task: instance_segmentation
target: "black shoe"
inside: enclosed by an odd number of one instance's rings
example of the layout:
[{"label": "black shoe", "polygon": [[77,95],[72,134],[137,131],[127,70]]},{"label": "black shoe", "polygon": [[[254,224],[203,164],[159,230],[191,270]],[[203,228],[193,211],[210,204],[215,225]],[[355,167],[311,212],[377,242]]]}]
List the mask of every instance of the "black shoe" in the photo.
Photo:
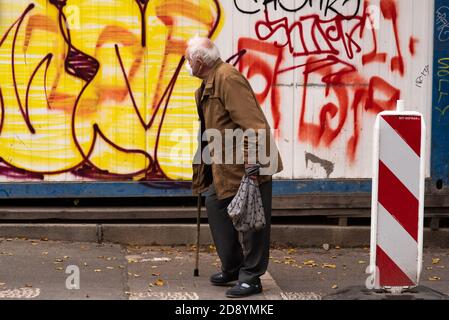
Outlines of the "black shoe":
[{"label": "black shoe", "polygon": [[236,274],[231,274],[223,272],[218,272],[220,273],[215,274],[210,277],[210,282],[214,285],[221,286],[226,285],[231,282],[237,281],[238,279],[238,273]]},{"label": "black shoe", "polygon": [[240,282],[240,280],[237,284],[226,292],[226,296],[229,298],[240,298],[250,296],[256,294],[261,293],[263,289],[261,284],[259,280],[257,284],[254,284],[246,282]]}]

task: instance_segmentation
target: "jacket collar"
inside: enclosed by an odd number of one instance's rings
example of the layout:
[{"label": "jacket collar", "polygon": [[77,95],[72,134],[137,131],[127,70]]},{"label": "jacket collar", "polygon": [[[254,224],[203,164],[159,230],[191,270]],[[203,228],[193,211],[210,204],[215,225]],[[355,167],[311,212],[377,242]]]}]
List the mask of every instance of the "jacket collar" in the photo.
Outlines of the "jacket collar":
[{"label": "jacket collar", "polygon": [[213,87],[214,77],[215,79],[215,74],[220,65],[224,63],[221,58],[218,58],[217,60],[212,67],[207,79],[205,81],[205,88],[212,87]]},{"label": "jacket collar", "polygon": [[222,59],[220,58],[219,57],[212,67],[211,71],[208,76],[207,79],[203,80],[202,85],[203,86],[204,84],[204,89],[201,97],[199,96],[201,92],[201,87],[197,89],[195,96],[196,98],[197,105],[206,97],[212,94],[213,92],[215,75],[219,67],[224,63]]}]

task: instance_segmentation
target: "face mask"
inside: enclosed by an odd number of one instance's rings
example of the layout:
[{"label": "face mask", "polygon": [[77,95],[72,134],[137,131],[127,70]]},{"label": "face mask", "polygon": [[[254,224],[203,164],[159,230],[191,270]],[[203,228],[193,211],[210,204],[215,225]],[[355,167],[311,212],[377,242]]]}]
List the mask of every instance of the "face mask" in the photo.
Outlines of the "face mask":
[{"label": "face mask", "polygon": [[190,61],[187,61],[185,66],[190,76],[193,76],[193,70],[189,62]]}]

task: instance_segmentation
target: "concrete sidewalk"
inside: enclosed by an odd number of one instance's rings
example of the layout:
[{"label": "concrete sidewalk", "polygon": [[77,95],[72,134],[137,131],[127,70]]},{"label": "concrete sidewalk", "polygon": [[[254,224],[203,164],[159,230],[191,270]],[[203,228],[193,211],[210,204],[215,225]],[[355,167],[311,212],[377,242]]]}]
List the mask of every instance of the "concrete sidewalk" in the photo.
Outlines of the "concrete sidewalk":
[{"label": "concrete sidewalk", "polygon": [[[196,300],[201,299],[224,300],[226,288],[211,286],[208,279],[211,274],[220,270],[220,263],[213,246],[202,247],[200,257],[200,277],[193,277],[195,248],[190,246],[122,246],[114,244],[104,244],[21,239],[10,239],[0,238],[0,299],[111,299]],[[364,285],[366,277],[365,270],[369,262],[369,252],[367,248],[355,249],[333,248],[329,250],[319,249],[282,248],[278,247],[271,250],[269,270],[262,280],[265,292],[250,298],[258,300],[303,300],[318,299],[347,287]],[[449,295],[449,249],[426,249],[421,284]],[[71,275],[65,273],[68,266],[77,266],[80,271],[80,289],[66,289],[66,279]]]}]

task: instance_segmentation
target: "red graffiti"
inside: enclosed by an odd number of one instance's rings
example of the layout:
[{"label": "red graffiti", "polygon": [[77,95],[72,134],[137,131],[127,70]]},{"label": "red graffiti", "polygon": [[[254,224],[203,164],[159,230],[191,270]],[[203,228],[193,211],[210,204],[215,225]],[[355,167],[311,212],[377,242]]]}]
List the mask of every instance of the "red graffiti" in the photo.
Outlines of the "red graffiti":
[{"label": "red graffiti", "polygon": [[[366,87],[367,81],[350,65],[329,56],[325,59],[319,60],[313,57],[308,60],[304,73],[304,81],[298,137],[300,141],[309,142],[315,147],[322,145],[328,148],[340,134],[352,109],[353,115],[353,132],[347,143],[347,154],[350,161],[354,161],[359,137],[359,111],[361,106],[365,111],[375,114],[385,110],[394,110],[396,102],[400,97],[400,91],[379,77],[372,77]],[[308,100],[308,86],[311,82],[310,78],[314,75],[318,76],[323,84],[324,95],[327,99],[333,93],[338,103],[329,102],[319,106],[319,124],[310,123],[305,120],[306,108],[313,103]],[[337,124],[334,129],[332,123],[333,118],[337,120]]]},{"label": "red graffiti", "polygon": [[394,0],[381,0],[380,4],[382,13],[386,20],[391,20],[393,28],[395,38],[395,42],[397,50],[397,56],[393,57],[391,61],[391,71],[395,71],[398,70],[403,77],[404,73],[404,63],[402,55],[397,25],[397,21],[398,17],[397,8],[396,4]]},{"label": "red graffiti", "polygon": [[[254,39],[246,38],[240,38],[238,44],[239,53],[246,49],[245,54],[240,57],[239,64],[239,71],[245,74],[248,80],[257,75],[262,76],[265,81],[265,86],[262,92],[256,93],[256,98],[260,104],[264,103],[268,97],[271,104],[271,110],[273,117],[275,129],[279,129],[279,125],[281,120],[279,89],[275,86],[279,72],[279,68],[283,60],[283,50],[273,45],[266,44]],[[267,62],[270,57],[275,59],[274,67]],[[276,134],[280,134],[278,130]]]},{"label": "red graffiti", "polygon": [[[396,0],[380,0],[380,11],[384,25],[390,25],[394,42],[393,54],[388,54],[379,50],[377,31],[369,10],[369,1],[366,0],[360,13],[352,17],[337,15],[331,19],[323,19],[317,14],[296,17],[292,23],[287,16],[277,19],[270,19],[269,11],[265,8],[263,19],[255,23],[255,30],[258,40],[243,38],[239,40],[238,51],[248,50],[243,55],[239,55],[239,71],[246,71],[246,75],[249,79],[255,75],[260,75],[267,81],[263,91],[257,94],[258,101],[262,103],[270,96],[275,128],[280,128],[281,116],[279,109],[280,99],[278,84],[278,75],[297,69],[303,70],[302,96],[300,108],[298,139],[315,147],[329,147],[340,136],[347,121],[352,120],[352,135],[348,135],[346,154],[351,163],[355,161],[360,132],[360,119],[363,111],[373,115],[385,110],[393,110],[401,94],[400,90],[378,75],[367,77],[357,67],[356,56],[363,66],[370,64],[388,64],[389,70],[404,76],[405,68],[398,28],[398,13]],[[307,59],[300,64],[286,66],[282,64],[286,59],[284,52],[296,58],[302,57]],[[323,101],[312,101],[309,94],[312,89],[315,94],[318,90],[323,90]],[[408,44],[411,55],[415,55],[417,39],[411,37]],[[308,119],[307,114],[317,114],[312,108],[319,111],[315,122]],[[275,57],[275,64],[268,63],[267,56]]]},{"label": "red graffiti", "polygon": [[[286,47],[294,57],[324,54],[340,55],[343,50],[347,57],[352,59],[355,52],[360,52],[361,48],[354,37],[357,30],[363,29],[366,21],[365,17],[355,17],[350,19],[342,16],[337,16],[329,20],[323,20],[316,14],[301,17],[296,21],[291,24],[287,16],[276,20],[270,20],[269,14],[268,10],[264,10],[264,20],[258,21],[255,26],[256,34],[259,40],[266,41],[272,39],[283,39],[282,41],[274,40],[274,44],[280,48]],[[348,34],[343,31],[345,22],[355,23],[355,25]],[[294,41],[295,35],[300,40]]]},{"label": "red graffiti", "polygon": [[414,56],[415,56],[416,52],[416,48],[417,44],[419,41],[420,40],[413,38],[415,37],[410,37],[409,44],[409,50],[411,55]]}]

